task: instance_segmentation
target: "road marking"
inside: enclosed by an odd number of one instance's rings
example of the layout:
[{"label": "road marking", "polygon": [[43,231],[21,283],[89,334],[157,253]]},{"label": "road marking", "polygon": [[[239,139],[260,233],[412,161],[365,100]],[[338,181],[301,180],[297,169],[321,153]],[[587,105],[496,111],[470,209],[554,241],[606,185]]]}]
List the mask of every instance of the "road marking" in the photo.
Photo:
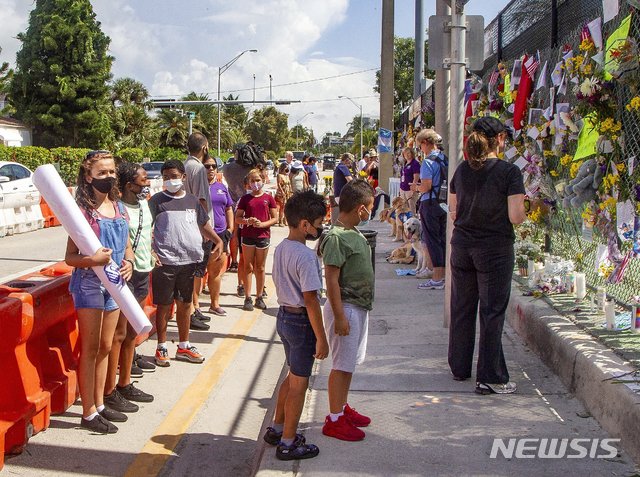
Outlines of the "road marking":
[{"label": "road marking", "polygon": [[[171,410],[125,473],[125,477],[137,477],[143,475],[149,477],[157,476],[161,471],[170,457],[174,455],[174,450],[190,426],[198,412],[243,344],[243,339],[225,339],[204,367]],[[258,312],[248,312],[243,315],[229,332],[229,335],[237,335],[246,336],[262,313]],[[153,442],[156,436],[163,436],[163,442]]]}]

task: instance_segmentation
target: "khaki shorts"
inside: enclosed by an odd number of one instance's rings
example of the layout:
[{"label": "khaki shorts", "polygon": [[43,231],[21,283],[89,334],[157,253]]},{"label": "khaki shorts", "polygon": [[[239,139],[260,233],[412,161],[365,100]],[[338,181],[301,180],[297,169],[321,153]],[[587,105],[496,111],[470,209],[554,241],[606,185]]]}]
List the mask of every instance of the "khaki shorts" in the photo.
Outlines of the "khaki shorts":
[{"label": "khaki shorts", "polygon": [[355,371],[356,365],[363,363],[366,355],[368,328],[368,311],[355,305],[343,302],[344,313],[349,323],[350,329],[349,335],[345,336],[338,336],[334,330],[334,315],[328,300],[324,306],[323,312],[325,329],[330,348],[331,355],[333,363],[331,369],[352,373]]}]

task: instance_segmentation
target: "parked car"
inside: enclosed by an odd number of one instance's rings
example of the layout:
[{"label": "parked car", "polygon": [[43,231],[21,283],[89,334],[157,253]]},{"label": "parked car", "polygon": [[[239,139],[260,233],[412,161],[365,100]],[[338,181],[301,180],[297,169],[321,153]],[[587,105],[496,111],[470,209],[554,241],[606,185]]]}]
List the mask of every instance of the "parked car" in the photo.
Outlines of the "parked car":
[{"label": "parked car", "polygon": [[335,156],[331,155],[324,155],[322,159],[323,170],[334,170],[335,168],[336,161],[335,160]]},{"label": "parked car", "polygon": [[266,162],[266,169],[269,170],[273,170],[274,168],[274,164],[272,160],[268,159]]},{"label": "parked car", "polygon": [[160,161],[152,161],[150,162],[144,162],[141,164],[142,168],[146,170],[148,179],[155,179],[161,177],[161,168],[164,162]]},{"label": "parked car", "polygon": [[28,201],[30,197],[39,201],[40,194],[31,179],[32,173],[28,168],[18,163],[12,162],[0,161],[0,192],[3,196],[4,201],[15,203],[11,198],[19,198],[16,196],[26,196]]}]

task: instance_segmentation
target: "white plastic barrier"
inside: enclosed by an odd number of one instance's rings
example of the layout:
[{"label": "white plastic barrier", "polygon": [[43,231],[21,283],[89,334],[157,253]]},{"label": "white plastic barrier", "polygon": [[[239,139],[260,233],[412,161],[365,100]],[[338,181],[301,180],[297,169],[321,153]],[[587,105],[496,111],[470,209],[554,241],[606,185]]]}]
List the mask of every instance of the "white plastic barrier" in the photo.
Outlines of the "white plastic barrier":
[{"label": "white plastic barrier", "polygon": [[392,200],[394,198],[400,195],[400,179],[398,178],[390,178],[389,181],[389,195]]},{"label": "white plastic barrier", "polygon": [[[103,246],[102,245],[67,189],[53,165],[47,164],[37,168],[32,177],[33,181],[64,228],[77,246],[81,253],[85,255],[92,255]],[[109,293],[114,299],[133,328],[138,334],[150,332],[151,328],[150,322],[119,273],[119,265],[111,261],[107,266],[95,266],[93,269]]]},{"label": "white plastic barrier", "polygon": [[40,193],[36,190],[22,193],[4,193],[3,200],[0,204],[0,230],[0,236],[24,233],[40,229],[44,227],[44,220],[40,206]]}]

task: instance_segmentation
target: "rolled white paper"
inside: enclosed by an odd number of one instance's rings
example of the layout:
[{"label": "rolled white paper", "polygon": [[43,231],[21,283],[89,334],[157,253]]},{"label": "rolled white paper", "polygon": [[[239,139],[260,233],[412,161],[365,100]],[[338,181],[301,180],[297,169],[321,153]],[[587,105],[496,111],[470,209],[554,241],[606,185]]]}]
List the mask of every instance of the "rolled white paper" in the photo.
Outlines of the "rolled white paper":
[{"label": "rolled white paper", "polygon": [[615,329],[615,303],[611,300],[607,300],[604,307],[605,311],[606,323],[606,327],[611,330]]},{"label": "rolled white paper", "polygon": [[[63,227],[78,247],[81,254],[90,256],[103,247],[101,243],[67,189],[61,178],[53,165],[47,164],[37,168],[32,176],[32,180]],[[109,293],[114,299],[133,328],[139,334],[149,332],[152,328],[150,322],[119,273],[119,265],[112,261],[108,265],[92,267]]]},{"label": "rolled white paper", "polygon": [[584,273],[577,272],[575,275],[575,281],[576,297],[580,300],[584,299],[586,295],[586,277]]}]

